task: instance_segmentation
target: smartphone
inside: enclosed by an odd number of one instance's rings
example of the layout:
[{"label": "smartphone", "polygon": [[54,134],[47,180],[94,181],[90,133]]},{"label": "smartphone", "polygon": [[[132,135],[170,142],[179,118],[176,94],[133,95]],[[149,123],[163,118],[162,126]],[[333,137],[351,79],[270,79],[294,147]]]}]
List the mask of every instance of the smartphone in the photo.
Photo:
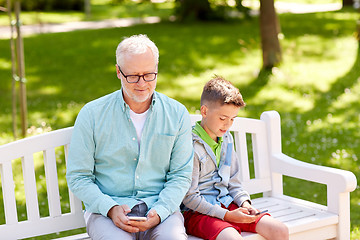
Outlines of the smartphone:
[{"label": "smartphone", "polygon": [[260,214],[268,212],[268,210],[264,210],[255,214],[256,215],[260,215]]},{"label": "smartphone", "polygon": [[147,219],[147,217],[132,216],[128,216],[128,217],[130,220],[139,221],[146,221]]}]

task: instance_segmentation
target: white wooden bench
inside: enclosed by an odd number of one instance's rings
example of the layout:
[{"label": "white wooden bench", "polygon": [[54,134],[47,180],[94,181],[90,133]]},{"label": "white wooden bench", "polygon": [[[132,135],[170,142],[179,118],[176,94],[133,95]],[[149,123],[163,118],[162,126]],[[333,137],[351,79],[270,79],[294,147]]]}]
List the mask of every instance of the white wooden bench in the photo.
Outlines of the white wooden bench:
[{"label": "white wooden bench", "polygon": [[[356,188],[356,179],[353,173],[343,170],[309,164],[292,158],[282,153],[281,144],[280,117],[276,111],[269,111],[262,114],[261,119],[237,118],[231,129],[234,133],[235,145],[241,164],[243,185],[251,194],[262,193],[262,197],[253,200],[253,205],[260,209],[268,209],[272,216],[282,221],[288,226],[291,239],[307,240],[312,239],[335,239],[350,240],[350,192]],[[59,146],[63,148],[66,156],[72,132],[71,127],[31,137],[0,146],[0,170],[6,224],[0,225],[0,238],[8,240],[25,238],[84,227],[83,210],[82,203],[69,192],[69,199],[61,198],[59,194],[59,180],[57,170],[58,152]],[[283,175],[306,180],[327,185],[327,206],[283,195]],[[40,216],[35,174],[34,155],[40,153],[43,157],[46,181],[49,210],[49,216]],[[18,221],[16,195],[14,177],[21,170],[12,168],[12,162],[19,161],[21,159],[26,200],[27,220]],[[253,166],[256,176],[251,178],[246,134],[251,135],[252,143]],[[61,201],[68,201],[70,205],[70,211],[62,214],[61,207]],[[246,240],[258,240],[263,238],[256,234],[244,233]],[[65,238],[66,239],[89,239],[86,233]],[[192,121],[200,120],[200,116],[192,115]]]}]

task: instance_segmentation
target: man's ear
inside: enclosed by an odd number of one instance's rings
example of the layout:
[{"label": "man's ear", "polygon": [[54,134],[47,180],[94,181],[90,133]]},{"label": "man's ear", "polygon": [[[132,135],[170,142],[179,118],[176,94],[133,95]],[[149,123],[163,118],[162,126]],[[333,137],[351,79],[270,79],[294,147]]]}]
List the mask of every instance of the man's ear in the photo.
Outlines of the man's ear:
[{"label": "man's ear", "polygon": [[119,68],[117,64],[115,64],[116,68],[117,78],[121,80],[121,74]]},{"label": "man's ear", "polygon": [[202,105],[200,109],[200,112],[203,118],[206,117],[208,109],[209,108],[205,105]]}]

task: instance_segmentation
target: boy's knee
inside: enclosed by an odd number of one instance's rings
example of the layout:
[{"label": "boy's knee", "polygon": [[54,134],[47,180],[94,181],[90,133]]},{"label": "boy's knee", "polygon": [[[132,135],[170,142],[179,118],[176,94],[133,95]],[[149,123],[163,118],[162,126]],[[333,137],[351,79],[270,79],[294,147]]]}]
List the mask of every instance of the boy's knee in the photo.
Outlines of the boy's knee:
[{"label": "boy's knee", "polygon": [[288,228],[285,224],[281,223],[281,225],[279,225],[278,229],[279,239],[288,240],[289,238],[289,232]]},{"label": "boy's knee", "polygon": [[220,232],[216,238],[216,240],[241,240],[243,239],[239,232],[234,228],[231,227],[227,227]]}]

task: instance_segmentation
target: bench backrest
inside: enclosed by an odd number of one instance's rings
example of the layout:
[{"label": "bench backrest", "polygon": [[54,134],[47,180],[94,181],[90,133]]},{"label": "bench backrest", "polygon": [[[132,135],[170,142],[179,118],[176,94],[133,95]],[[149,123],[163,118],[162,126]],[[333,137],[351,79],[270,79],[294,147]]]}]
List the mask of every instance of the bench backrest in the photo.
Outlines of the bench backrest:
[{"label": "bench backrest", "polygon": [[[84,227],[85,226],[83,216],[82,203],[69,191],[69,203],[70,211],[63,214],[62,210],[61,202],[63,202],[59,192],[59,182],[57,161],[66,160],[67,152],[71,137],[72,129],[71,127],[31,137],[0,146],[0,167],[1,183],[3,195],[3,201],[5,216],[5,224],[0,225],[0,236],[4,239],[16,239],[46,234]],[[18,195],[15,189],[14,177],[19,177],[20,165],[15,163],[21,161],[22,174],[23,180],[23,187],[25,192],[27,220],[19,221],[17,209],[25,204]],[[39,203],[38,194],[40,194],[38,190],[39,186],[36,173],[39,155],[43,155],[43,166],[45,174],[47,198],[47,203]],[[39,209],[42,204],[48,205],[48,216],[41,216]],[[61,181],[64,181],[65,176],[60,176]],[[66,182],[61,184],[61,186],[66,188]],[[59,159],[61,157],[66,159]]]},{"label": "bench backrest", "polygon": [[[0,147],[0,172],[5,216],[5,224],[0,225],[0,236],[5,239],[16,239],[69,230],[84,227],[83,210],[82,203],[69,191],[69,196],[60,196],[59,188],[67,188],[65,177],[65,164],[73,127],[70,127],[16,141]],[[272,187],[269,160],[268,142],[272,138],[268,138],[266,129],[267,125],[266,121],[261,120],[237,117],[230,130],[234,133],[235,148],[241,164],[243,186],[250,194],[270,192]],[[39,204],[38,177],[35,171],[38,167],[40,154],[44,167],[46,185],[48,212],[47,217],[40,214],[39,209],[43,203]],[[22,175],[25,200],[19,200],[18,194],[15,190],[14,177]],[[26,203],[26,219],[19,221],[17,207]],[[191,120],[193,124],[201,119],[201,115],[191,115]],[[69,204],[66,211],[62,210],[64,202]],[[58,171],[61,165],[64,172]],[[18,173],[22,167],[22,173]],[[0,218],[0,223],[4,222]]]}]

